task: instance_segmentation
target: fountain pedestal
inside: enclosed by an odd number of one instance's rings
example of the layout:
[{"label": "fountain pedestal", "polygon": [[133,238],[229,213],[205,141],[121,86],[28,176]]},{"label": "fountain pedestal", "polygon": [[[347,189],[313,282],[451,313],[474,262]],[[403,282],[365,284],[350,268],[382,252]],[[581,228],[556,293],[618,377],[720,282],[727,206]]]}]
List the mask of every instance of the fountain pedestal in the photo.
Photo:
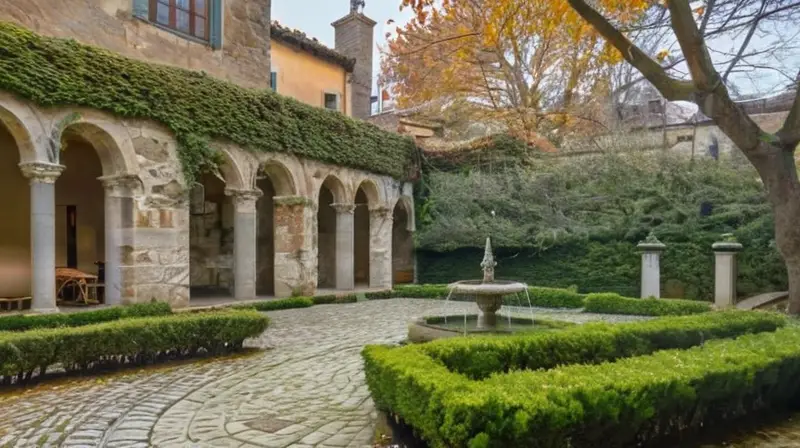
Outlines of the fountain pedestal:
[{"label": "fountain pedestal", "polygon": [[479,295],[477,298],[477,304],[481,312],[478,319],[478,329],[492,329],[497,327],[497,312],[503,305],[503,295]]}]

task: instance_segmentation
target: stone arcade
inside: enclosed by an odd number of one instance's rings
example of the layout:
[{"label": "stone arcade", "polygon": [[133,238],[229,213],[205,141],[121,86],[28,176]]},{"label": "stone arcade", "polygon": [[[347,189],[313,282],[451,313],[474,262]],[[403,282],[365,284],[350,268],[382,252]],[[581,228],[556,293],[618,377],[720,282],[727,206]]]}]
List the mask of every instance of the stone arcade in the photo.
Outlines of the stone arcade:
[{"label": "stone arcade", "polygon": [[[31,295],[34,311],[56,310],[54,269],[71,259],[78,269],[91,270],[97,260],[105,260],[106,304],[133,303],[162,299],[175,307],[188,306],[191,296],[232,294],[238,301],[271,295],[314,294],[318,287],[349,291],[357,287],[388,288],[413,257],[410,234],[415,228],[411,185],[386,176],[326,164],[286,154],[249,152],[232,144],[217,142],[213,145],[225,158],[220,177],[206,174],[193,189],[183,182],[174,135],[153,121],[124,119],[94,110],[75,108],[42,108],[0,91],[0,184],[5,192],[3,222],[0,226],[0,264],[3,268],[1,297]],[[64,231],[67,203],[76,208],[77,243],[68,255]],[[404,254],[393,254],[393,247]]]}]

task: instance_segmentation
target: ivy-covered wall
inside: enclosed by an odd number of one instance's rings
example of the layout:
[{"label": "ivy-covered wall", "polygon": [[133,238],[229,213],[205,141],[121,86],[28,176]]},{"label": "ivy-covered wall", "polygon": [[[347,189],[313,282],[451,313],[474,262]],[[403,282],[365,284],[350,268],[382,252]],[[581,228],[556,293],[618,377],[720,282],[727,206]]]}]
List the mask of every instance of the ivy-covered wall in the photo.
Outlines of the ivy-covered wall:
[{"label": "ivy-covered wall", "polygon": [[417,148],[411,139],[383,131],[368,123],[351,119],[339,113],[309,106],[266,90],[247,89],[202,73],[129,59],[109,51],[70,40],[45,37],[14,24],[0,21],[0,89],[17,94],[41,106],[80,106],[98,109],[124,117],[151,119],[166,125],[176,134],[185,177],[190,182],[202,171],[217,164],[220,160],[209,144],[212,139],[225,139],[253,151],[284,152],[324,162],[404,179],[416,176]]}]

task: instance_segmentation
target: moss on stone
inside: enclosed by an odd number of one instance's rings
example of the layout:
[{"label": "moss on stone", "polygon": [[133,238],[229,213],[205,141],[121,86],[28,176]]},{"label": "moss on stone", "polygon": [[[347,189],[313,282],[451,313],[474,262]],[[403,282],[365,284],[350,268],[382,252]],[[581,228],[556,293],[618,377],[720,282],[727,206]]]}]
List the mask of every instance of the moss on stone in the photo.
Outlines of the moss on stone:
[{"label": "moss on stone", "polygon": [[307,105],[267,90],[246,89],[199,72],[134,60],[103,49],[68,40],[42,36],[15,24],[0,21],[0,89],[11,92],[42,106],[81,106],[102,110],[123,117],[150,119],[164,124],[175,133],[179,146],[179,156],[187,182],[192,182],[201,171],[214,168],[220,161],[219,154],[209,145],[212,139],[229,140],[249,150],[288,153],[328,163],[406,179],[416,174],[416,148],[412,139],[383,131],[370,124],[347,117],[339,113]]}]

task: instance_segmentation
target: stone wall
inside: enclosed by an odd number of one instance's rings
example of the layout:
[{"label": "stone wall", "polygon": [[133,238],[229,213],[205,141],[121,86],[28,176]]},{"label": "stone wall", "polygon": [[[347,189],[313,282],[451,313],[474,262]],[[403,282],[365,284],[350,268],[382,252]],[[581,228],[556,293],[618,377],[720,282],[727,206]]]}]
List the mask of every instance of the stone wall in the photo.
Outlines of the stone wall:
[{"label": "stone wall", "polygon": [[225,0],[222,50],[214,51],[208,44],[188,39],[134,17],[132,13],[133,0],[3,0],[0,4],[0,20],[15,22],[44,35],[75,39],[81,42],[100,46],[129,57],[196,70],[202,70],[216,77],[234,82],[243,86],[265,88],[269,87],[270,59],[270,13],[271,0]]}]

